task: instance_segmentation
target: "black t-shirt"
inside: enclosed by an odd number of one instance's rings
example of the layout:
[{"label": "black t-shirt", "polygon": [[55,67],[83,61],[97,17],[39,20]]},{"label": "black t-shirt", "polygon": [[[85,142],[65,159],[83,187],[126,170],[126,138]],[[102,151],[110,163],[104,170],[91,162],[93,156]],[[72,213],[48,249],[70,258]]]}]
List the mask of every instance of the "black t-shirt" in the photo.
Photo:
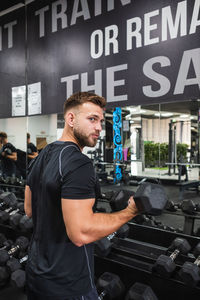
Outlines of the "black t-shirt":
[{"label": "black t-shirt", "polygon": [[[30,155],[34,152],[38,152],[38,151],[36,147],[33,143],[27,143],[27,154]],[[27,159],[29,164],[32,159],[28,157]]]},{"label": "black t-shirt", "polygon": [[[14,161],[6,157],[1,155],[1,166],[3,175],[10,176],[11,176],[16,173],[16,166]],[[15,147],[10,143],[6,143],[8,144],[3,145],[1,149],[1,152],[6,152],[6,154],[11,155],[12,153],[17,151]]]},{"label": "black t-shirt", "polygon": [[30,187],[32,192],[32,215],[34,226],[33,235],[29,251],[29,258],[27,266],[27,279],[29,288],[41,294],[57,297],[71,297],[80,296],[88,293],[94,286],[93,277],[94,273],[93,250],[93,245],[90,244],[78,247],[71,242],[68,237],[63,219],[61,205],[61,198],[70,199],[82,199],[95,198],[96,178],[93,166],[91,160],[81,152],[77,145],[71,142],[63,142],[57,141],[46,146],[42,151],[29,165],[29,174],[27,179],[27,183]]}]

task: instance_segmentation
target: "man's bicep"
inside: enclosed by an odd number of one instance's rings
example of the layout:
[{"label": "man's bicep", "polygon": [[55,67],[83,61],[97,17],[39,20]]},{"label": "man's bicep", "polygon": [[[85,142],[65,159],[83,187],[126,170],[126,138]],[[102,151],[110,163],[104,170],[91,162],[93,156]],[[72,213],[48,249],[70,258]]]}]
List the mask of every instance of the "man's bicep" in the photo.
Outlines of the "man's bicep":
[{"label": "man's bicep", "polygon": [[25,187],[25,193],[24,208],[26,215],[30,217],[32,216],[32,193],[30,188],[27,184]]},{"label": "man's bicep", "polygon": [[66,199],[62,198],[62,209],[63,217],[66,228],[67,233],[70,239],[71,238],[75,238],[79,236],[84,229],[85,223],[89,222],[93,214],[93,212],[92,208],[94,204],[95,200],[94,198],[88,199],[74,200],[76,199]]}]

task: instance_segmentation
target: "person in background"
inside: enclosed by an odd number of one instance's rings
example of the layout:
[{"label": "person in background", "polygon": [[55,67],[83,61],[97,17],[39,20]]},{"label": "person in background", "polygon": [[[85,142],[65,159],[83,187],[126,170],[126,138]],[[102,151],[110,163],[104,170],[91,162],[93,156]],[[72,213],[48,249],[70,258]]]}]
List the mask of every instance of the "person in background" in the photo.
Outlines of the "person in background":
[{"label": "person in background", "polygon": [[17,161],[17,151],[15,147],[12,144],[8,142],[7,134],[4,132],[0,132],[0,142],[1,146],[0,155],[1,162],[2,176],[5,177],[11,177],[16,175],[16,166],[15,162]]},{"label": "person in background", "polygon": [[30,140],[30,135],[31,134],[27,133],[27,160],[29,165],[30,161],[36,157],[37,157],[38,153],[38,151],[36,147]]}]

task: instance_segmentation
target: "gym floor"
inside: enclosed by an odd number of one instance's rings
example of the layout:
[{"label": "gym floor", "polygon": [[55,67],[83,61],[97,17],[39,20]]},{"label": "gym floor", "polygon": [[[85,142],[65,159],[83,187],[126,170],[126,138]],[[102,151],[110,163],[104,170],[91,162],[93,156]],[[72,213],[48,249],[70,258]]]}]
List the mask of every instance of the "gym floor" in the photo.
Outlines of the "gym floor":
[{"label": "gym floor", "polygon": [[[165,225],[171,226],[175,228],[183,228],[184,221],[184,217],[183,216],[179,216],[167,214],[166,215],[165,213],[160,216],[155,218],[160,221]],[[3,300],[27,300],[27,298],[23,291],[13,288],[5,288],[7,289],[3,289],[0,293],[0,299]],[[179,199],[179,188],[174,184],[176,183],[168,184],[169,185],[163,185],[166,192],[170,200],[172,200],[176,203],[182,203]],[[106,192],[106,191],[122,189],[122,188],[134,191],[136,191],[137,187],[138,186],[121,186],[106,185],[102,186],[102,192]],[[184,194],[184,199],[190,199],[194,201],[195,203],[199,203],[200,195],[199,195],[194,191],[185,191]],[[99,206],[108,208],[108,204],[104,202],[102,202],[97,205]],[[200,226],[200,220],[196,220],[195,223],[195,229]]]}]

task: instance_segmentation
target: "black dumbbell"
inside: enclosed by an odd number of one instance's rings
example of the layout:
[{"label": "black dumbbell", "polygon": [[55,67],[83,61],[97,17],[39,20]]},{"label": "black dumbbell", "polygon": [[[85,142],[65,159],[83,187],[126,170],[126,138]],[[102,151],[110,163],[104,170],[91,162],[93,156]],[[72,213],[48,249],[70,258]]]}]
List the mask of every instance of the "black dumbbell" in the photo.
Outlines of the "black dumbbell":
[{"label": "black dumbbell", "polygon": [[4,266],[8,260],[9,260],[10,256],[17,256],[17,254],[21,251],[26,251],[28,247],[29,243],[29,241],[26,237],[22,236],[18,238],[17,239],[15,243],[15,247],[14,245],[9,251],[4,250],[0,250],[0,266]]},{"label": "black dumbbell", "polygon": [[[0,267],[0,273],[2,270],[2,273],[0,279],[0,286],[2,281],[2,283],[3,283],[7,281],[10,276],[13,273],[18,270],[21,269],[22,264],[27,261],[28,257],[28,255],[26,255],[26,256],[20,259],[19,260],[13,257],[12,257],[7,261],[6,266],[7,267]],[[16,279],[16,285],[18,285],[19,279]]]},{"label": "black dumbbell", "polygon": [[164,277],[169,278],[172,273],[173,273],[176,267],[176,265],[174,261],[179,254],[183,254],[185,255],[190,252],[191,247],[186,239],[185,239],[178,237],[173,241],[171,245],[168,249],[169,251],[173,251],[173,252],[170,256],[164,255],[160,255],[156,261],[153,268],[157,273]]},{"label": "black dumbbell", "polygon": [[137,282],[136,283],[132,285],[132,286],[129,290],[126,296],[125,300],[158,300],[157,296],[156,296],[151,287],[145,284],[144,284]]},{"label": "black dumbbell", "polygon": [[96,285],[99,295],[98,299],[104,299],[106,296],[106,299],[122,299],[122,296],[125,290],[124,284],[123,284],[118,275],[108,272],[104,272],[99,278]]},{"label": "black dumbbell", "polygon": [[[151,215],[160,215],[165,207],[168,199],[163,187],[159,184],[155,184],[147,182],[143,182],[139,187],[136,192],[134,196],[134,200],[138,209],[139,213],[143,213]],[[113,211],[118,211],[123,209],[126,208],[129,199],[132,194],[133,196],[133,191],[121,190],[116,192],[113,196],[110,201],[110,205]]]},{"label": "black dumbbell", "polygon": [[171,212],[175,212],[179,209],[177,208],[180,208],[180,204],[176,203],[175,204],[172,200],[168,200],[165,208],[166,210]]},{"label": "black dumbbell", "polygon": [[7,240],[4,234],[0,233],[0,250],[9,250],[13,244],[13,241],[11,240]]},{"label": "black dumbbell", "polygon": [[19,288],[23,288],[25,286],[26,280],[26,272],[23,270],[19,269],[15,271],[11,274],[10,282],[12,286]]},{"label": "black dumbbell", "polygon": [[102,238],[102,239],[95,242],[95,253],[100,256],[105,257],[110,253],[112,246],[114,243],[114,237],[123,238],[124,238],[128,237],[129,231],[129,226],[126,224],[125,224],[117,231],[106,237]]},{"label": "black dumbbell", "polygon": [[10,274],[19,269],[21,269],[22,265],[27,262],[28,258],[28,255],[26,255],[20,259],[16,259],[15,257],[10,257],[10,258],[7,262],[6,264],[8,271]]},{"label": "black dumbbell", "polygon": [[192,200],[183,200],[181,204],[181,208],[184,213],[190,214],[194,214],[198,212],[199,212],[200,208],[199,209],[199,204],[195,204]]},{"label": "black dumbbell", "polygon": [[8,281],[9,277],[9,274],[6,267],[4,267],[0,266],[0,287],[2,287],[6,285]]},{"label": "black dumbbell", "polygon": [[24,215],[20,218],[19,223],[18,225],[21,230],[25,232],[26,231],[28,231],[32,229],[33,227],[33,223],[32,218],[31,218],[26,215]]},{"label": "black dumbbell", "polygon": [[[19,205],[17,204],[16,208],[11,207],[7,209],[0,211],[0,224],[5,224],[9,223],[13,228],[17,228],[15,227],[17,226],[20,219],[21,218],[24,211],[23,204],[22,206],[21,203]],[[20,214],[17,212],[21,212]]]},{"label": "black dumbbell", "polygon": [[179,273],[183,281],[188,285],[192,286],[196,286],[200,281],[200,243],[198,243],[194,250],[194,256],[196,257],[196,261],[195,259],[194,263],[186,261],[183,265]]},{"label": "black dumbbell", "polygon": [[8,207],[16,207],[17,201],[17,199],[14,193],[8,192],[4,192],[0,194],[0,208],[3,207],[1,208]]}]

